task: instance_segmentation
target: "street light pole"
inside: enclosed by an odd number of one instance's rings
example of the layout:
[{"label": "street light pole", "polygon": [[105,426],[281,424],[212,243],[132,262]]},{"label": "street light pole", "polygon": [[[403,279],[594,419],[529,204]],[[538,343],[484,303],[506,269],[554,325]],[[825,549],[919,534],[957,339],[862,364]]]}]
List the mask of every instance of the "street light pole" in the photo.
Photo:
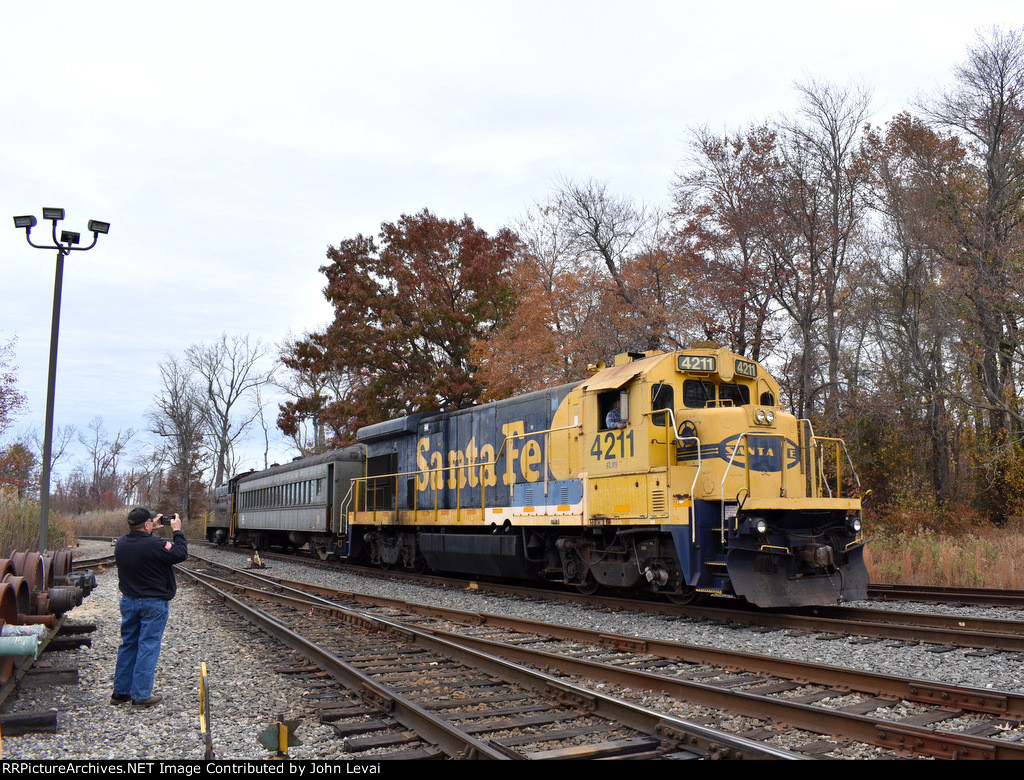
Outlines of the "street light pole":
[{"label": "street light pole", "polygon": [[43,208],[43,218],[52,221],[52,245],[41,245],[33,243],[30,236],[32,227],[36,226],[36,218],[32,216],[14,216],[15,228],[25,228],[28,244],[36,248],[57,249],[50,344],[45,425],[40,484],[40,517],[38,547],[40,552],[46,551],[48,539],[50,479],[57,352],[64,258],[73,251],[86,251],[96,245],[100,233],[107,234],[110,224],[91,219],[87,228],[94,233],[92,243],[84,247],[74,246],[80,242],[80,234],[72,231],[62,231],[59,241],[57,235],[57,223],[64,219],[64,208]]}]

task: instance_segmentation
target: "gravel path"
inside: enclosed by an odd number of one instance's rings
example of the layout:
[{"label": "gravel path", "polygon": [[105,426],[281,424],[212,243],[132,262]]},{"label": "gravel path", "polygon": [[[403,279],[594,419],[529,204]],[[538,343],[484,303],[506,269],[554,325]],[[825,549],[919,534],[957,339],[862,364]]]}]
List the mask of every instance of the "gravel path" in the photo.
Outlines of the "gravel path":
[{"label": "gravel path", "polygon": [[[3,759],[203,759],[204,746],[199,730],[199,663],[207,665],[212,704],[211,731],[218,759],[259,759],[267,757],[256,736],[280,714],[303,721],[296,733],[303,744],[290,751],[296,759],[356,758],[341,752],[329,726],[319,724],[304,700],[302,682],[270,675],[265,669],[284,662],[291,652],[271,642],[234,615],[225,617],[179,575],[179,595],[173,600],[154,689],[165,698],[159,706],[143,710],[108,704],[119,630],[117,576],[114,570],[97,575],[98,588],[68,616],[71,623],[97,623],[91,647],[48,655],[55,665],[79,668],[79,685],[27,690],[5,705],[4,711],[54,709],[58,711],[58,734],[3,738]],[[555,623],[585,625],[589,628],[787,657],[982,688],[1024,692],[1024,664],[1017,655],[1001,653],[981,657],[961,648],[936,654],[897,642],[858,644],[845,640],[826,641],[783,631],[766,632],[630,613],[587,609],[565,604],[502,598],[471,590],[439,589],[271,561],[268,573],[351,590],[476,611],[515,615]],[[109,545],[85,541],[75,554],[80,560],[109,550]],[[229,549],[213,551],[197,551],[238,565],[247,556]],[[916,605],[911,608],[965,615],[992,613],[978,608],[939,608]],[[665,706],[657,697],[638,696],[649,707]],[[995,610],[999,616],[1024,621],[1024,614]],[[676,706],[676,714],[687,718],[687,709]]]}]

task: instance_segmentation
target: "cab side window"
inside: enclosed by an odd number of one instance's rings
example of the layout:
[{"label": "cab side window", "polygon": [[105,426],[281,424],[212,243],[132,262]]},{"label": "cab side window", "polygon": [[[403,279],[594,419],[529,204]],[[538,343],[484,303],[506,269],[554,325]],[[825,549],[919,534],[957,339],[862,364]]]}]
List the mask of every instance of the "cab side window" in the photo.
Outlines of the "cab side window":
[{"label": "cab side window", "polygon": [[607,422],[608,414],[615,408],[615,402],[619,396],[618,391],[608,391],[599,394],[598,399],[598,430],[606,430],[608,427]]},{"label": "cab side window", "polygon": [[[672,385],[661,383],[651,388],[651,412],[657,412],[660,410],[670,410],[674,409],[674,394]],[[652,414],[651,421],[653,425],[664,427],[669,425],[668,415],[663,412],[659,414]]]},{"label": "cab side window", "polygon": [[601,393],[598,397],[598,409],[600,416],[598,426],[599,430],[613,429],[629,423],[628,391],[614,390]]}]

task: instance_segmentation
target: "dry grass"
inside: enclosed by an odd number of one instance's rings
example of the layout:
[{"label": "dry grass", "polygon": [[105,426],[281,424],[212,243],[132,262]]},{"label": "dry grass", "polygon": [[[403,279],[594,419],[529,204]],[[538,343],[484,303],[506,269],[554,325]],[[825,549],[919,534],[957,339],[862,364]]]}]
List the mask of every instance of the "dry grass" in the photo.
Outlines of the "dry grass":
[{"label": "dry grass", "polygon": [[[88,512],[74,518],[76,536],[90,536],[118,537],[128,532],[127,520],[128,508],[117,510]],[[189,539],[202,539],[206,528],[202,517],[198,519],[183,520],[182,529]],[[170,532],[166,530],[159,530],[156,534],[170,536]]]},{"label": "dry grass", "polygon": [[[40,506],[34,502],[0,497],[0,556],[8,557],[13,551],[37,550],[40,518]],[[50,512],[47,527],[47,548],[53,550],[65,548],[74,544],[75,540],[74,523],[67,517],[58,513]]]},{"label": "dry grass", "polygon": [[[50,511],[47,536],[47,549],[57,550],[73,546],[78,538],[90,536],[119,537],[127,532],[127,510],[95,511],[72,518]],[[16,500],[0,499],[0,558],[9,557],[12,552],[23,550],[37,550],[40,510],[38,503]],[[202,538],[204,531],[204,521],[200,519],[183,522],[183,529],[189,539]],[[157,534],[170,536],[169,531],[158,531]]]},{"label": "dry grass", "polygon": [[1009,528],[981,527],[954,536],[926,531],[912,535],[883,536],[873,539],[867,546],[865,556],[871,581],[880,583],[1012,589],[1024,589],[1024,528]]}]

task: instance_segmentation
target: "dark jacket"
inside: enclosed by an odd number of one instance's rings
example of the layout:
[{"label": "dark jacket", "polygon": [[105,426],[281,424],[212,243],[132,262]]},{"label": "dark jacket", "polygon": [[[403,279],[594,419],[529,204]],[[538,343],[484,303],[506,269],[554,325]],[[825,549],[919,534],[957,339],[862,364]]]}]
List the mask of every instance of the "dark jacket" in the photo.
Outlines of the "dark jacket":
[{"label": "dark jacket", "polygon": [[173,531],[173,541],[168,541],[140,530],[131,530],[128,534],[119,538],[115,545],[115,556],[118,569],[119,587],[122,593],[130,597],[172,599],[177,593],[173,565],[188,559],[187,539],[182,531]]}]

